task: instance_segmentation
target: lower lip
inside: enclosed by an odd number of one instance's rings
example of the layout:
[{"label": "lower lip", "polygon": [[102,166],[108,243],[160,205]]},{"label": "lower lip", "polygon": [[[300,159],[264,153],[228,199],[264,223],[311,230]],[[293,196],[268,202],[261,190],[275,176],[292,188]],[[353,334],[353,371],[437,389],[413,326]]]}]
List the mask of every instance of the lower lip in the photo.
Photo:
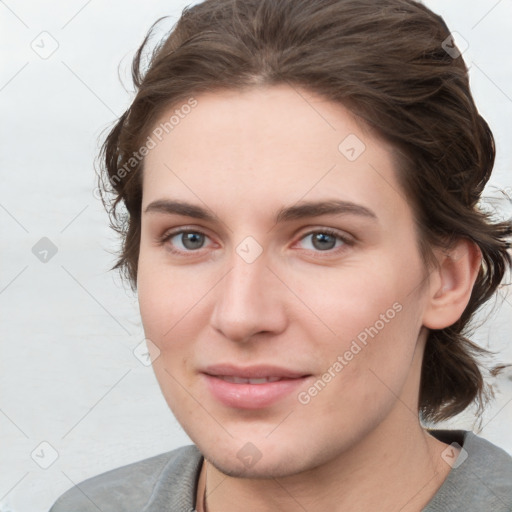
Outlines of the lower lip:
[{"label": "lower lip", "polygon": [[260,384],[239,384],[226,381],[220,378],[204,374],[209,389],[213,396],[224,405],[235,408],[246,409],[260,409],[272,405],[291,393],[305,383],[307,377],[292,379],[284,379],[279,381]]}]

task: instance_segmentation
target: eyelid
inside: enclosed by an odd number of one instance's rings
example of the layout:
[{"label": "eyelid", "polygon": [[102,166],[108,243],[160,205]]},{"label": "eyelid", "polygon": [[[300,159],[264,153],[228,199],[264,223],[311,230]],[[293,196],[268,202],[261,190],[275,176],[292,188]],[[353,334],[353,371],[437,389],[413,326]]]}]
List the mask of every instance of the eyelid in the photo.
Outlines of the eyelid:
[{"label": "eyelid", "polygon": [[357,239],[353,236],[344,231],[338,229],[325,226],[317,226],[319,227],[308,228],[308,230],[304,232],[300,235],[299,240],[301,240],[306,236],[313,234],[320,233],[328,234],[336,237],[342,240],[347,243],[354,243]]}]

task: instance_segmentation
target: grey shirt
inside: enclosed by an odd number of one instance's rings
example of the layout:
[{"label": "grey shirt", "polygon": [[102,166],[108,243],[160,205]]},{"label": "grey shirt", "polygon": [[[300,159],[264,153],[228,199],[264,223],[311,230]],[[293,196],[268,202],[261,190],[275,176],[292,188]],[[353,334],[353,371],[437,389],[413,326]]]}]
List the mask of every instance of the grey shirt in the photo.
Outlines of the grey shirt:
[{"label": "grey shirt", "polygon": [[[63,494],[52,507],[50,512],[134,512],[194,512],[198,480],[203,458],[195,445],[190,445],[103,473],[80,483]],[[422,512],[512,512],[512,457],[502,449],[469,431],[461,430],[428,430],[434,437],[448,444],[455,442],[463,447],[443,484]],[[448,450],[447,461],[450,454]]]}]

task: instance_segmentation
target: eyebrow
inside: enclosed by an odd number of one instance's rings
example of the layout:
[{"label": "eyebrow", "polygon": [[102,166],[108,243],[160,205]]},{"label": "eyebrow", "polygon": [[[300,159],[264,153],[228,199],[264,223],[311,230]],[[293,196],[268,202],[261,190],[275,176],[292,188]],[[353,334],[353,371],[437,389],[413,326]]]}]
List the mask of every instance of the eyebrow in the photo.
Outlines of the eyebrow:
[{"label": "eyebrow", "polygon": [[[302,202],[279,210],[274,221],[277,223],[324,215],[355,215],[365,217],[373,220],[377,220],[377,215],[367,207],[348,201],[332,199],[332,200]],[[194,204],[183,201],[164,199],[153,201],[148,205],[143,213],[151,213],[176,214],[207,221],[213,222],[217,220],[216,216],[205,208]]]}]

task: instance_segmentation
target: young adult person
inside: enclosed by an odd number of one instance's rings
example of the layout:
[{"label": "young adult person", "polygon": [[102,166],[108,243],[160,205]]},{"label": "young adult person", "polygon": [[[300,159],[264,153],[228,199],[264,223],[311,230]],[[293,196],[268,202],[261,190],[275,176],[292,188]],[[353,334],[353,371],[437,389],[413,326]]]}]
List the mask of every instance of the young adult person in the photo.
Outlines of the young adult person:
[{"label": "young adult person", "polygon": [[102,474],[74,487],[58,500],[51,512],[114,511],[232,512],[293,511],[510,511],[512,507],[512,459],[505,451],[469,431],[426,428],[461,412],[474,402],[483,407],[487,396],[479,357],[485,353],[465,335],[475,311],[495,294],[511,261],[507,251],[511,222],[495,222],[477,207],[493,167],[495,151],[492,133],[475,106],[469,87],[467,69],[443,19],[413,0],[208,0],[185,10],[172,32],[156,48],[146,71],[141,69],[148,36],[133,61],[137,96],[106,138],[102,154],[105,203],[124,242],[116,267],[123,270],[138,293],[141,315],[157,378],[168,405],[194,444]]}]

